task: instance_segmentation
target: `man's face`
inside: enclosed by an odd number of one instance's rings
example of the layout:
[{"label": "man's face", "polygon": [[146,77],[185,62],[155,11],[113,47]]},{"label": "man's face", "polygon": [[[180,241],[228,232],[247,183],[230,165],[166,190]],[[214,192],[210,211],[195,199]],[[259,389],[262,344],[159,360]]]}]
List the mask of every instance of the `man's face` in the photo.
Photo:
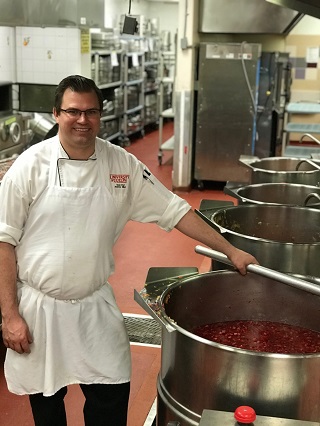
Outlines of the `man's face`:
[{"label": "man's face", "polygon": [[[59,127],[59,133],[60,141],[68,153],[68,149],[72,151],[76,149],[89,150],[95,146],[95,139],[100,129],[100,115],[92,116],[88,116],[83,113],[77,117],[72,116],[66,112],[61,111],[59,116],[55,110],[53,112]],[[97,96],[94,92],[82,93],[73,92],[73,91],[67,88],[63,96],[61,107],[62,110],[70,110],[74,109],[84,111],[94,109],[99,109],[99,102]]]}]

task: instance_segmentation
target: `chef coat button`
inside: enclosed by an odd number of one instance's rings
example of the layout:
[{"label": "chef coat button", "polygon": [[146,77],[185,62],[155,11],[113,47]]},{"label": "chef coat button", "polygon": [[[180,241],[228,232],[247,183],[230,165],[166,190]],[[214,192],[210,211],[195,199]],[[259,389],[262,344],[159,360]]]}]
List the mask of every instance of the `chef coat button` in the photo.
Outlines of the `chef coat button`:
[{"label": "chef coat button", "polygon": [[255,411],[252,407],[246,406],[239,406],[235,411],[234,416],[238,423],[243,424],[249,424],[255,421],[256,417],[256,415]]}]

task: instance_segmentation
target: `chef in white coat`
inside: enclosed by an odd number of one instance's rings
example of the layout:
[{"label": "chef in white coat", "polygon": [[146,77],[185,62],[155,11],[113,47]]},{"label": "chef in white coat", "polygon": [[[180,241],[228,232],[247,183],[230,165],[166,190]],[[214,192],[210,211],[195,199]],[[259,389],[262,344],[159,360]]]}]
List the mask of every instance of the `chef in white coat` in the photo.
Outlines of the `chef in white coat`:
[{"label": "chef in white coat", "polygon": [[53,113],[59,128],[57,136],[34,145],[20,155],[4,177],[0,189],[0,307],[2,315],[2,332],[4,344],[8,348],[5,363],[5,374],[9,391],[19,395],[28,394],[36,426],[66,426],[64,399],[69,384],[79,384],[85,396],[84,417],[86,426],[126,426],[131,370],[129,342],[122,315],[117,306],[108,278],[114,271],[113,247],[126,223],[130,220],[155,223],[167,232],[174,228],[210,247],[226,254],[240,273],[245,274],[247,265],[258,261],[252,256],[234,247],[195,214],[188,203],[164,187],[138,159],[123,149],[98,138],[103,100],[102,94],[93,81],[81,76],[69,76],[61,81],[56,90]]}]

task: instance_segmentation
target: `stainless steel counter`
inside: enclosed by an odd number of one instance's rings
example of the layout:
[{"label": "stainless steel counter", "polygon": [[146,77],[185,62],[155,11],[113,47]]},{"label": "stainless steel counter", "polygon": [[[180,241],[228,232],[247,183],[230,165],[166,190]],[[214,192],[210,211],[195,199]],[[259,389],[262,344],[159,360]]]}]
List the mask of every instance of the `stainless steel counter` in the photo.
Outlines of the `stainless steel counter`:
[{"label": "stainless steel counter", "polygon": [[[233,413],[220,411],[210,410],[204,410],[200,421],[199,426],[238,426],[242,424],[236,421]],[[248,425],[251,426],[319,426],[320,423],[316,422],[312,422],[280,418],[263,416],[257,416],[255,422]]]}]

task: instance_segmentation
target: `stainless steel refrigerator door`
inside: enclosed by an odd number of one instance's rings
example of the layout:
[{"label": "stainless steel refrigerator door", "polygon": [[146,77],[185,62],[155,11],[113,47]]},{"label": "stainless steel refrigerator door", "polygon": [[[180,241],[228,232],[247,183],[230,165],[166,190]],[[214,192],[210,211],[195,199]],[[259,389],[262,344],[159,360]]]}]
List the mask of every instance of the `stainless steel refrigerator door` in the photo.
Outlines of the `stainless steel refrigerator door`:
[{"label": "stainless steel refrigerator door", "polygon": [[249,181],[249,172],[238,161],[241,155],[252,155],[254,151],[255,129],[255,111],[257,100],[257,84],[259,68],[259,58],[261,54],[261,44],[240,44],[200,43],[198,81],[198,95],[196,121],[195,155],[194,162],[194,177],[199,181],[207,180],[218,181],[235,181],[244,182]]}]

